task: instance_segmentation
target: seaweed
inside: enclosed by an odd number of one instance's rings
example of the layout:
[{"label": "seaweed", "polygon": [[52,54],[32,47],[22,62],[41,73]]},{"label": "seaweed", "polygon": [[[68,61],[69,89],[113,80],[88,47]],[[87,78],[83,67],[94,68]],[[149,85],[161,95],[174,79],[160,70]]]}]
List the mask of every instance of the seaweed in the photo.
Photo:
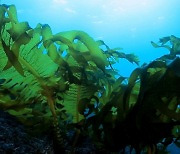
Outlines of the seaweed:
[{"label": "seaweed", "polygon": [[[151,42],[154,47],[164,47],[170,51],[170,54],[161,57],[146,65],[140,66],[133,71],[129,78],[121,77],[113,67],[121,58],[126,58],[129,62],[139,64],[139,59],[133,54],[127,54],[122,52],[120,48],[111,49],[101,40],[96,41],[83,31],[69,31],[53,34],[49,25],[45,24],[37,24],[36,28],[31,28],[27,22],[19,22],[17,16],[15,5],[6,5],[0,5],[0,108],[13,115],[26,126],[28,131],[36,135],[49,131],[53,128],[54,132],[54,144],[58,143],[58,150],[65,153],[65,145],[68,141],[64,134],[73,129],[76,133],[71,142],[72,153],[82,135],[92,139],[97,148],[116,152],[123,152],[129,146],[131,150],[135,149],[138,154],[143,150],[153,154],[159,150],[157,144],[162,143],[165,147],[173,142],[179,147],[179,140],[180,114],[179,110],[180,74],[179,42],[180,39],[174,36],[167,37],[160,39],[160,45]],[[166,44],[170,41],[170,45]]]}]

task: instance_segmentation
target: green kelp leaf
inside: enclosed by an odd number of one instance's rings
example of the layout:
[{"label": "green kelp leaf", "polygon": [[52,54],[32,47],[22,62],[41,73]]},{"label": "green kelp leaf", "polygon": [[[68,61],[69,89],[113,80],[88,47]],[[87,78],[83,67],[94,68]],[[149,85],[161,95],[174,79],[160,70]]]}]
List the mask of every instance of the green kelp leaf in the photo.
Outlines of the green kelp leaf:
[{"label": "green kelp leaf", "polygon": [[165,68],[158,68],[160,67],[156,68],[150,68],[152,67],[148,68],[147,73],[149,73],[149,76],[147,76],[148,83],[147,81],[146,86],[147,89],[150,88],[158,82],[163,76],[166,70]]},{"label": "green kelp leaf", "polygon": [[142,92],[145,92],[154,85],[156,85],[157,81],[158,83],[159,81],[163,76],[166,70],[166,63],[162,61],[158,60],[159,61],[154,61],[147,65],[146,65],[142,68],[142,72],[140,76],[141,86]]},{"label": "green kelp leaf", "polygon": [[25,109],[17,111],[10,109],[12,110],[8,110],[8,111],[11,115],[18,116],[22,116],[26,114],[31,114],[32,113],[32,109],[27,108],[23,108]]},{"label": "green kelp leaf", "polygon": [[7,13],[9,17],[12,22],[18,22],[17,15],[17,13],[15,5],[10,5],[7,11]]},{"label": "green kelp leaf", "polygon": [[55,46],[55,41],[59,41],[60,40],[56,40],[53,36],[51,29],[49,25],[46,24],[42,26],[42,32],[43,44],[46,49],[47,49],[47,53],[55,63],[62,65],[65,65],[65,62],[62,57],[61,58],[59,54],[58,53],[56,44]]},{"label": "green kelp leaf", "polygon": [[30,28],[27,32],[26,30],[27,33],[31,38],[37,36],[34,34],[43,35],[41,34],[42,30],[42,25],[39,23],[38,23],[35,28]]},{"label": "green kelp leaf", "polygon": [[[18,73],[18,68],[9,66],[7,70],[2,70],[10,59],[6,54],[4,50],[2,40],[0,46],[0,63],[0,70],[1,68],[0,75],[0,91],[4,91],[6,90],[13,95],[8,94],[8,98],[16,100],[14,101],[11,100],[5,108],[12,114],[16,115],[21,121],[30,126],[39,125],[47,124],[46,129],[52,120],[52,116],[53,114],[54,119],[59,118],[55,115],[62,116],[61,111],[65,114],[73,115],[73,122],[77,122],[85,117],[79,114],[78,105],[82,107],[79,101],[83,99],[88,99],[95,95],[97,98],[97,91],[104,88],[102,84],[106,84],[107,93],[109,96],[111,89],[111,84],[114,80],[112,74],[109,76],[99,69],[105,69],[107,58],[103,53],[95,41],[85,33],[83,32],[72,33],[74,38],[79,37],[78,42],[72,40],[68,37],[52,34],[50,27],[39,24],[36,28],[33,29],[28,27],[28,24],[24,23],[14,22],[14,17],[7,17],[10,22],[4,24],[1,29],[1,38],[5,44],[15,57],[14,58],[15,61],[21,64],[24,75],[24,77]],[[90,103],[87,103],[91,111],[95,111],[94,106],[98,99],[92,99]],[[66,54],[60,63],[58,55],[61,55],[60,50],[63,45]],[[4,107],[4,102],[7,98],[0,99],[0,105]],[[111,79],[109,85],[107,85],[109,79]],[[105,77],[107,81],[103,81],[104,76]],[[91,80],[87,80],[88,76]],[[99,107],[95,110],[98,111]],[[92,66],[90,68],[90,62]],[[52,114],[50,114],[51,109]],[[81,108],[81,112],[83,112]]]},{"label": "green kelp leaf", "polygon": [[[99,108],[94,105],[94,101],[97,105],[99,103],[99,99],[97,97],[93,96],[89,98],[83,98],[79,100],[78,107],[78,112],[82,115],[88,115],[92,113],[92,112],[96,112],[94,110],[97,108]],[[89,112],[85,114],[86,108],[88,111]]]},{"label": "green kelp leaf", "polygon": [[62,37],[62,36],[58,34],[59,35],[55,35],[52,40],[55,41],[60,41],[68,46],[68,49],[66,49],[67,55],[65,56],[66,62],[69,57],[73,58],[76,62],[77,63],[82,66],[87,66],[87,60],[85,59],[89,59],[88,58],[84,56],[88,55],[83,53],[83,55],[81,52],[74,49],[75,45],[70,42],[70,40],[66,39],[68,38]]},{"label": "green kelp leaf", "polygon": [[[67,92],[64,96],[64,103],[63,103],[65,111],[69,114],[73,116],[73,123],[76,123],[85,118],[84,117],[84,116],[79,113],[82,113],[78,111],[82,111],[81,109],[82,107],[82,110],[84,105],[84,107],[89,104],[89,101],[83,101],[83,103],[87,103],[88,104],[83,104],[83,106],[82,105],[82,100],[84,100],[88,99],[92,96],[93,96],[96,90],[92,87],[89,87],[81,85],[71,84],[68,91]],[[80,101],[80,105],[79,103]]]},{"label": "green kelp leaf", "polygon": [[168,109],[176,111],[176,110],[178,107],[178,98],[177,97],[173,97],[169,103],[168,105]]},{"label": "green kelp leaf", "polygon": [[58,53],[56,45],[54,43],[50,43],[52,44],[48,46],[50,47],[47,48],[47,53],[50,58],[57,64],[62,66],[66,66],[68,64],[66,62]]},{"label": "green kelp leaf", "polygon": [[131,108],[136,104],[140,90],[140,82],[137,82],[132,89],[129,100],[129,108]]},{"label": "green kelp leaf", "polygon": [[[42,26],[42,33],[43,41],[46,42],[46,41],[51,39],[53,37],[51,29],[49,25],[47,24],[46,24]],[[45,47],[47,46],[45,45],[44,45]]]},{"label": "green kelp leaf", "polygon": [[79,39],[76,44],[75,42],[73,45],[75,50],[79,51],[80,52],[88,52],[88,48],[86,47],[84,43],[82,43]]},{"label": "green kelp leaf", "polygon": [[113,85],[113,92],[115,92],[119,90],[120,87],[121,89],[121,85],[122,83],[126,78],[121,76],[121,77],[118,78]]},{"label": "green kelp leaf", "polygon": [[103,87],[104,87],[104,91],[102,95],[103,101],[102,103],[105,104],[107,103],[107,100],[109,100],[113,89],[112,88],[112,83],[109,83],[111,82],[107,80],[109,79],[104,80],[106,79],[101,79],[100,81]]},{"label": "green kelp leaf", "polygon": [[68,63],[68,67],[66,68],[68,71],[69,77],[69,81],[70,83],[74,83],[79,84],[84,82],[84,78],[82,81],[82,77],[85,75],[83,75],[84,71],[84,67],[86,66],[82,66],[83,64],[81,66],[81,63],[77,63],[79,62],[71,56],[70,55],[66,57],[65,58],[66,62]]},{"label": "green kelp leaf", "polygon": [[[124,102],[123,97],[126,91],[127,87],[127,85],[121,82],[125,81],[124,80],[124,78],[119,78],[119,79],[116,84],[116,81],[114,85],[119,84],[117,89],[113,89],[113,91],[112,91],[110,99],[105,101],[104,106],[100,112],[103,112],[100,114],[107,114],[104,112],[109,112],[111,107],[114,106],[116,109],[117,107],[117,114],[118,114],[117,116],[119,121],[123,121],[128,111],[126,110],[124,110]],[[102,118],[104,118],[105,115],[101,117]],[[101,103],[101,98],[100,101]]]},{"label": "green kelp leaf", "polygon": [[172,35],[170,37],[172,45],[172,52],[175,54],[180,54],[180,38],[176,37]]},{"label": "green kelp leaf", "polygon": [[[68,46],[66,44],[58,43],[60,44],[59,53],[62,54],[64,53],[62,52],[66,52],[67,54]],[[78,50],[78,49],[77,48],[77,50]]]},{"label": "green kelp leaf", "polygon": [[180,77],[180,59],[178,56],[177,58],[172,61],[172,62],[168,64],[168,68],[171,69],[172,69],[176,76]]},{"label": "green kelp leaf", "polygon": [[104,71],[106,65],[108,65],[106,57],[102,52],[98,45],[89,35],[84,32],[80,31],[69,31],[65,32],[62,32],[57,34],[67,39],[72,43],[76,39],[80,40],[85,45],[89,51],[91,56],[92,56],[92,59],[91,60],[95,62],[98,67]]},{"label": "green kelp leaf", "polygon": [[[12,26],[16,23],[7,23],[9,24],[5,24],[4,29],[1,34],[1,40],[4,52],[5,52],[8,58],[8,61],[5,67],[4,68],[5,70],[11,68],[9,67],[14,66],[21,75],[24,75],[23,69],[21,64],[19,60],[19,49],[21,45],[28,43],[30,39],[26,33],[25,31],[29,29],[29,26],[26,26],[29,24],[26,24],[25,28],[17,23],[16,25],[20,25],[18,26]],[[12,38],[13,37],[15,38]]]},{"label": "green kelp leaf", "polygon": [[80,66],[86,67],[88,64],[88,63],[86,59],[87,58],[84,58],[83,54],[76,52],[78,53],[73,53],[75,52],[71,53],[72,57],[77,61]]},{"label": "green kelp leaf", "polygon": [[[0,91],[8,90],[10,94],[14,97],[11,98],[16,100],[14,101],[9,101],[8,104],[9,108],[3,103],[4,98],[1,102],[0,100],[1,105],[8,110],[10,109],[14,110],[18,110],[23,113],[23,108],[33,109],[36,105],[36,103],[46,102],[47,107],[49,103],[50,108],[54,115],[55,115],[53,103],[52,93],[56,87],[58,90],[58,86],[59,78],[55,74],[59,66],[53,62],[48,55],[42,54],[42,44],[40,47],[41,39],[41,25],[39,25],[33,30],[27,26],[29,24],[14,22],[13,16],[9,23],[5,23],[2,27],[1,33],[0,52],[1,69],[0,74],[0,80],[5,81],[0,84]],[[28,117],[34,118],[35,114],[27,112],[25,117],[21,116],[20,119],[26,121]],[[25,75],[23,76],[18,73],[18,72]],[[2,70],[5,66],[6,70]],[[9,67],[13,64],[14,67]]]},{"label": "green kelp leaf", "polygon": [[27,33],[26,32],[24,33],[19,37],[18,38],[13,44],[11,49],[14,54],[18,56],[19,56],[19,50],[22,44],[23,45],[24,45],[28,43],[31,39]]},{"label": "green kelp leaf", "polygon": [[137,64],[138,65],[139,65],[139,61],[138,57],[133,54],[126,54],[126,58],[129,62],[133,63],[133,62]]},{"label": "green kelp leaf", "polygon": [[63,60],[58,53],[57,48],[53,40],[52,41],[53,35],[51,29],[49,25],[46,24],[42,26],[42,36],[43,44],[45,48],[46,50],[47,48],[47,53],[54,62],[61,65],[65,64],[64,60]]},{"label": "green kelp leaf", "polygon": [[158,69],[159,68],[165,68],[166,67],[166,63],[162,61],[158,60],[154,60],[156,61],[153,61],[147,65],[145,66],[144,66],[147,72],[147,69],[152,68]]},{"label": "green kelp leaf", "polygon": [[118,70],[113,68],[114,69],[110,68],[112,69],[106,69],[106,76],[110,82],[115,82],[115,81],[117,78],[118,77],[121,75],[118,73]]},{"label": "green kelp leaf", "polygon": [[19,58],[19,54],[20,48],[21,46],[27,44],[31,39],[27,33],[26,32],[24,33],[19,37],[18,36],[18,40],[17,38],[16,40],[13,44],[11,50],[11,52],[13,52],[15,56]]},{"label": "green kelp leaf", "polygon": [[[170,51],[170,55],[175,55],[180,54],[180,38],[176,37],[172,35],[171,36],[162,38],[163,39],[160,39],[159,43],[161,44],[159,45],[151,41],[151,43],[155,48],[162,47],[163,47],[169,50]],[[170,44],[167,44],[168,43]]]},{"label": "green kelp leaf", "polygon": [[101,49],[103,52],[104,53],[106,53],[106,57],[107,56],[110,67],[111,67],[113,70],[112,65],[120,61],[117,60],[119,60],[117,56],[116,58],[116,54],[115,56],[114,51],[113,51],[109,48],[110,47],[106,45],[104,41],[100,40],[99,40],[95,42],[97,42],[97,43],[100,47],[101,48],[103,47],[101,46],[105,46],[105,49]]},{"label": "green kelp leaf", "polygon": [[171,35],[170,38],[171,43],[175,43],[179,41],[180,41],[180,38],[177,37],[173,35]]},{"label": "green kelp leaf", "polygon": [[[0,106],[1,110],[13,109],[18,108],[24,108],[26,105],[19,102],[20,101],[16,99],[16,96],[14,92],[14,94],[12,93],[8,90],[0,90]],[[2,79],[1,80],[2,82]]]},{"label": "green kelp leaf", "polygon": [[[178,102],[177,97],[172,97],[172,96],[169,98],[165,97],[161,98],[161,100],[163,104],[160,104],[168,107],[166,108],[173,111],[173,112],[177,112],[176,111],[178,104],[177,105]],[[158,110],[161,114],[161,117],[160,115],[161,118],[159,118],[161,121],[167,123],[172,121],[172,118],[165,114],[161,113],[161,112],[158,108]]]},{"label": "green kelp leaf", "polygon": [[12,66],[14,66],[17,71],[23,76],[24,76],[24,72],[22,66],[18,60],[18,57],[11,51],[9,46],[7,46],[3,40],[1,40],[4,51],[6,54],[8,58],[8,62],[4,68],[4,70],[6,70],[10,68]]},{"label": "green kelp leaf", "polygon": [[151,42],[152,46],[156,48],[163,47],[167,49],[171,52],[171,47],[170,47],[167,45],[159,45],[155,43],[152,41]]},{"label": "green kelp leaf", "polygon": [[[117,108],[113,106],[112,107],[109,112],[108,112],[104,118],[103,124],[106,125],[110,124],[109,125],[115,124],[113,123],[116,121],[117,115]],[[114,127],[114,126],[113,125],[113,127]]]},{"label": "green kelp leaf", "polygon": [[[180,125],[176,125],[178,126],[174,126],[172,130],[172,135],[176,138],[180,137]],[[180,148],[180,145],[179,146]]]},{"label": "green kelp leaf", "polygon": [[110,50],[109,46],[107,46],[103,40],[99,40],[95,42],[100,46],[105,46],[106,50]]},{"label": "green kelp leaf", "polygon": [[123,102],[124,104],[123,103],[124,110],[128,111],[130,105],[129,104],[131,93],[133,88],[136,84],[139,78],[142,71],[142,69],[140,68],[138,68],[134,70],[131,74],[128,81],[128,85],[124,94],[123,98]]},{"label": "green kelp leaf", "polygon": [[[42,47],[41,40],[41,36],[39,27],[36,27],[32,33],[31,31],[31,35],[32,37],[28,44],[23,45],[20,52],[20,60],[22,64],[23,62],[25,66],[26,65],[25,69],[31,72],[35,76],[38,78],[42,75],[42,76],[47,77],[51,71],[51,73],[58,69],[58,67],[56,63],[55,65],[48,55],[44,54],[43,54],[42,50],[45,49],[40,47]],[[52,66],[50,67],[47,69],[48,66]],[[53,75],[52,73],[51,75]]]},{"label": "green kelp leaf", "polygon": [[1,28],[4,23],[4,22],[5,18],[4,20],[6,10],[4,6],[2,5],[0,5],[0,31],[1,29]]},{"label": "green kelp leaf", "polygon": [[119,58],[123,58],[127,60],[132,63],[137,63],[135,64],[139,65],[139,61],[138,57],[133,54],[126,54],[123,52],[118,51],[118,50],[111,49],[109,50],[105,53],[111,55],[109,57],[115,58],[117,60],[114,62],[119,62]]},{"label": "green kelp leaf", "polygon": [[63,46],[63,45],[66,46],[68,45],[64,45],[59,38],[56,37],[58,36],[53,36],[51,29],[49,25],[46,24],[42,26],[42,37],[43,45],[47,51],[48,56],[53,60],[56,64],[66,66],[64,65],[68,65],[67,64],[64,60],[60,55],[58,52],[61,52],[62,52],[60,48],[59,51],[58,51],[57,47],[57,43],[58,45],[60,41],[60,45]]},{"label": "green kelp leaf", "polygon": [[170,41],[170,37],[168,36],[169,37],[164,37],[159,39],[159,41],[162,45],[168,43],[166,42]]},{"label": "green kelp leaf", "polygon": [[88,106],[89,105],[91,100],[87,98],[83,98],[79,100],[78,107],[78,112],[82,115],[84,115],[85,110]]},{"label": "green kelp leaf", "polygon": [[152,46],[156,48],[161,47],[152,41],[151,42]]},{"label": "green kelp leaf", "polygon": [[[119,58],[124,58],[128,60],[128,61],[132,63],[137,63],[135,64],[139,65],[139,61],[138,57],[133,54],[126,54],[122,52],[118,51],[119,50],[123,50],[120,48],[110,49],[109,46],[108,46],[103,42],[105,41],[99,40],[97,42],[99,46],[103,46],[101,45],[105,46],[106,50],[106,52],[104,49],[104,53],[107,53],[105,54],[109,56],[107,56],[108,58],[112,57],[112,58],[117,60],[114,62],[115,63],[117,63]],[[111,64],[113,64],[113,62],[112,60]]]},{"label": "green kelp leaf", "polygon": [[7,31],[11,36],[14,42],[15,41],[16,41],[17,38],[18,40],[18,36],[19,37],[24,33],[30,29],[29,24],[26,22],[22,22],[20,23],[12,23],[12,27],[8,30]]},{"label": "green kelp leaf", "polygon": [[[8,89],[13,92],[20,98],[23,100],[27,101],[32,98],[35,97],[39,97],[41,88],[39,86],[38,88],[38,83],[36,83],[34,78],[30,75],[25,78],[23,76],[19,75],[17,71],[15,69],[11,68],[7,70],[2,72],[0,77],[1,79],[5,79],[5,81],[1,86],[1,88]],[[19,91],[21,91],[21,94],[22,95],[18,96]]]},{"label": "green kelp leaf", "polygon": [[180,113],[176,113],[174,110],[170,110],[166,105],[157,104],[156,106],[159,111],[163,114],[168,116],[170,118],[175,120],[180,121]]},{"label": "green kelp leaf", "polygon": [[[180,117],[179,113],[176,113],[177,105],[177,100],[179,97],[179,87],[180,85],[179,78],[180,77],[175,74],[176,71],[171,68],[175,67],[173,68],[178,68],[178,64],[179,58],[178,58],[174,60],[173,65],[166,65],[166,63],[161,61],[155,61],[151,63],[148,65],[148,69],[143,69],[143,74],[140,79],[141,81],[141,86],[144,86],[140,89],[141,96],[139,100],[138,98],[138,104],[142,104],[141,107],[141,116],[145,115],[153,121],[155,121],[166,122],[166,123],[174,121],[180,121],[179,117]],[[157,113],[154,111],[159,111],[162,115],[158,117],[158,116],[154,114]],[[145,71],[150,71],[153,70],[149,75]],[[165,97],[166,99],[163,98]]]},{"label": "green kelp leaf", "polygon": [[[30,61],[35,60],[36,63],[33,62],[34,66],[31,65],[32,69],[28,69],[32,71],[25,71],[25,77],[19,75],[15,69],[11,68],[5,71],[1,72],[0,78],[5,79],[6,79],[6,83],[5,81],[1,86],[1,88],[6,89],[8,89],[14,93],[18,100],[15,102],[11,102],[13,107],[14,104],[13,110],[16,106],[18,110],[22,102],[25,105],[31,104],[31,108],[33,108],[34,104],[32,100],[33,100],[37,103],[41,103],[42,101],[46,102],[46,106],[47,105],[47,99],[46,97],[42,95],[43,87],[44,89],[43,85],[46,85],[52,87],[56,86],[58,81],[53,81],[57,79],[55,78],[54,80],[53,77],[54,76],[50,77],[52,73],[53,76],[56,69],[58,68],[56,66],[54,71],[53,65],[48,66],[52,69],[47,69],[48,65],[49,58],[47,55],[43,55],[47,58],[40,58],[34,59],[35,57],[28,57],[31,59],[25,59],[27,60],[31,60],[27,63],[30,64]],[[34,117],[34,115],[28,114],[27,116],[21,117],[19,117],[22,122],[23,117],[24,119],[23,121],[27,124],[27,118],[30,116]],[[43,64],[42,61],[46,61],[46,62],[43,66],[39,64]],[[33,75],[35,71],[38,75]],[[41,77],[41,80],[36,77]],[[33,66],[36,67],[37,68],[33,69]],[[53,80],[51,81],[50,82],[49,78]],[[25,56],[22,58],[26,58]],[[30,54],[27,55],[30,56]],[[36,56],[38,55],[33,55]]]},{"label": "green kelp leaf", "polygon": [[6,65],[8,61],[8,59],[5,52],[4,51],[1,40],[0,42],[0,72],[3,70]]},{"label": "green kelp leaf", "polygon": [[25,67],[26,70],[31,72],[32,74],[38,78],[41,76],[41,77],[45,77],[50,76],[55,74],[53,73],[57,70],[58,66],[57,64],[53,63],[53,62],[48,55],[46,55],[41,52],[39,52],[39,48],[37,46],[35,47],[34,48],[34,44],[37,44],[36,43],[34,39],[33,39],[28,43],[30,44],[25,45],[23,49],[22,49],[20,53],[22,58],[21,57],[21,62],[24,63]]}]

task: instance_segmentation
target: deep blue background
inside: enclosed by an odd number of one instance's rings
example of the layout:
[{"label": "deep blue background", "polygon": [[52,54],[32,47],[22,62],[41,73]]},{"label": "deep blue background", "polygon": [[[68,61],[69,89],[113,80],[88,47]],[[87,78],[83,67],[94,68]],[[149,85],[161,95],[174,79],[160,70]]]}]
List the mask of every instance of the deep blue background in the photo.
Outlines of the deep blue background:
[{"label": "deep blue background", "polygon": [[[174,35],[180,38],[180,0],[1,0],[1,3],[11,4],[15,4],[17,8],[19,20],[22,21],[28,21],[31,27],[35,27],[37,23],[48,24],[51,26],[53,33],[70,30],[82,30],[86,32],[96,40],[101,39],[111,48],[119,47],[123,48],[123,51],[127,53],[134,53],[140,58],[141,63],[148,62],[168,52],[166,49],[156,49],[151,46],[150,41],[158,42],[159,38],[171,35]],[[119,64],[115,65],[121,75],[128,76],[136,66],[130,63],[125,60],[121,60]]]}]

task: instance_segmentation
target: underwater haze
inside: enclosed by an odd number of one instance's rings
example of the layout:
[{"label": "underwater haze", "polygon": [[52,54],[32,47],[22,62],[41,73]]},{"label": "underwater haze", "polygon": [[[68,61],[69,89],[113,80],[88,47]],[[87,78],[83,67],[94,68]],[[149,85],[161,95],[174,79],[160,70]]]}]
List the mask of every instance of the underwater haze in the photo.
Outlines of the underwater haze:
[{"label": "underwater haze", "polygon": [[[62,31],[75,30],[81,30],[86,32],[96,40],[103,40],[110,48],[114,48],[118,47],[122,48],[124,53],[133,53],[139,57],[140,64],[147,63],[167,53],[165,49],[156,49],[151,45],[150,41],[158,42],[159,38],[172,35],[179,37],[180,33],[179,27],[180,23],[180,0],[1,0],[1,3],[10,4],[14,4],[17,9],[19,21],[28,21],[31,27],[34,28],[38,23],[45,24],[49,24],[54,34]],[[129,76],[132,70],[137,67],[136,64],[132,64],[127,61],[122,59],[116,66],[122,76]]]}]

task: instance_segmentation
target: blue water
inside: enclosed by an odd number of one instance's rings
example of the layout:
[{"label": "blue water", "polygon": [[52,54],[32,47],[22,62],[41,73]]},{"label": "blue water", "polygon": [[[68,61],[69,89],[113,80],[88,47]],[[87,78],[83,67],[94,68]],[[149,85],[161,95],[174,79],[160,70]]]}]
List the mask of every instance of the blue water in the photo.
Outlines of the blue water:
[{"label": "blue water", "polygon": [[[110,48],[121,47],[123,52],[136,54],[140,60],[140,64],[147,63],[169,52],[165,49],[156,49],[151,46],[150,41],[158,42],[159,38],[172,35],[180,37],[180,0],[1,0],[0,3],[15,4],[18,12],[19,21],[28,21],[31,27],[35,27],[38,23],[49,24],[54,34],[62,31],[75,30],[82,30],[86,32],[96,40],[102,39]],[[129,76],[132,70],[138,66],[132,64],[123,59],[116,66],[122,76]],[[172,150],[177,151],[177,149],[173,146]]]},{"label": "blue water", "polygon": [[[137,55],[142,63],[151,61],[160,56],[169,52],[164,49],[155,49],[151,46],[150,41],[158,42],[159,38],[171,35],[174,35],[180,38],[180,16],[179,18],[180,10],[180,0],[1,0],[1,3],[11,4],[15,4],[17,8],[19,20],[22,21],[28,21],[31,27],[35,27],[37,23],[48,24],[51,26],[53,33],[70,30],[82,30],[86,32],[96,40],[101,39],[111,48],[119,47],[123,48],[123,51],[127,53],[133,53]],[[118,65],[116,65],[121,75],[128,76],[131,72],[137,66],[122,59]]]}]

